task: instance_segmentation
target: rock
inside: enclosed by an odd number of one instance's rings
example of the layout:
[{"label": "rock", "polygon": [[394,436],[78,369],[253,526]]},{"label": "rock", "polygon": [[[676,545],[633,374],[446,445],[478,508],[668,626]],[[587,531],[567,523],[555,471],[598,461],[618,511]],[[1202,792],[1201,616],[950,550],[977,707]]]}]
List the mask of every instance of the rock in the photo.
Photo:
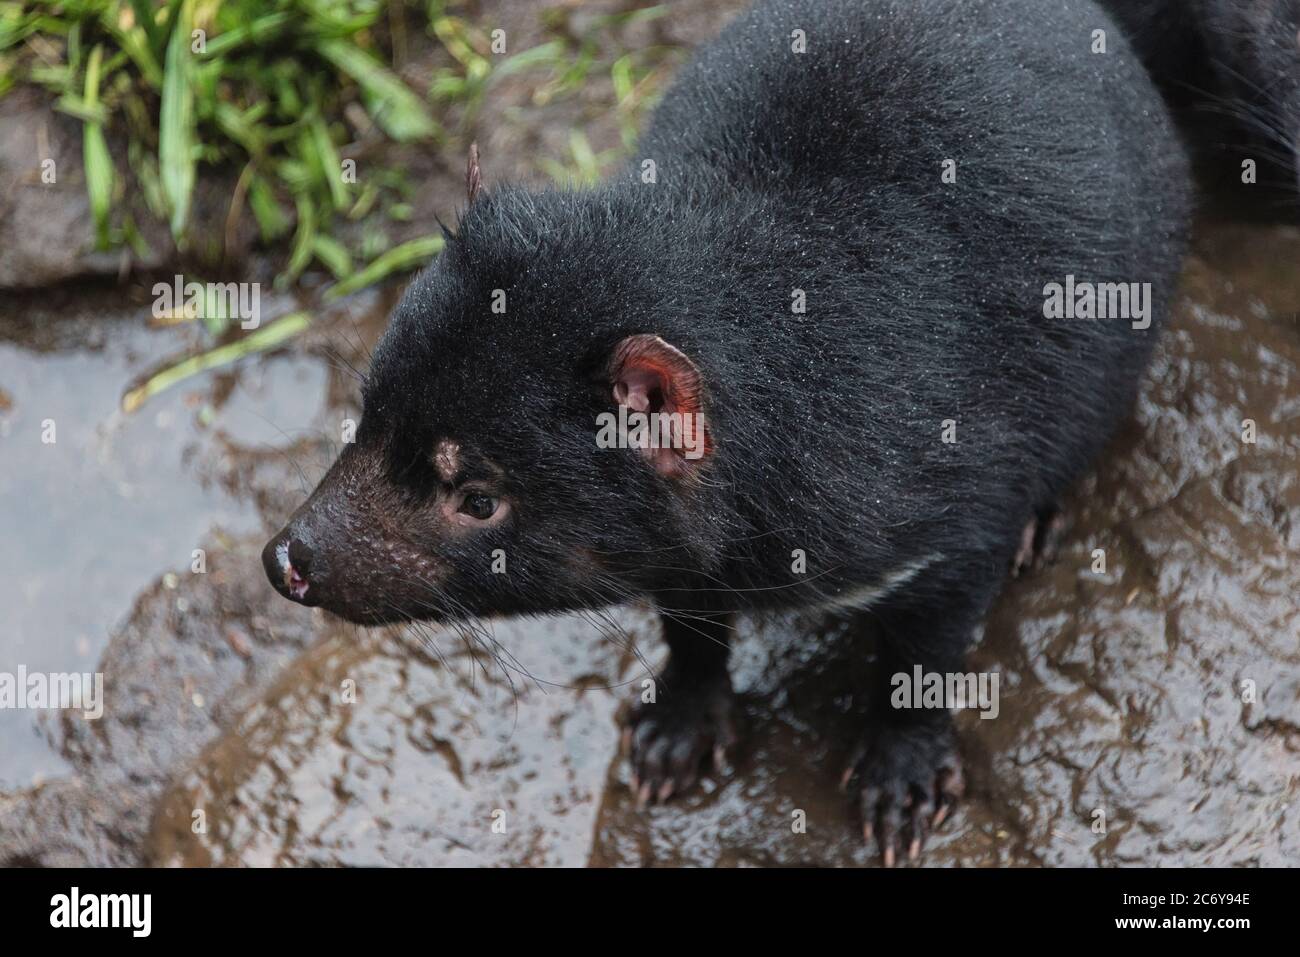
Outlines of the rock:
[{"label": "rock", "polygon": [[[223,733],[285,665],[315,638],[312,613],[284,602],[260,578],[260,540],[248,540],[231,548],[209,547],[207,574],[166,575],[140,596],[126,625],[114,635],[97,669],[104,674],[105,711],[100,720],[86,720],[79,711],[62,712],[61,751],[76,771],[72,778],[55,780],[0,799],[1,867],[22,863],[98,866],[138,863],[156,798],[172,775],[187,765],[207,742]],[[232,632],[248,653],[239,655],[231,646]]]},{"label": "rock", "polygon": [[[203,753],[162,799],[145,857],[159,865],[547,865],[574,866],[586,863],[591,833],[618,741],[613,716],[619,697],[610,690],[625,654],[595,627],[570,618],[496,624],[492,648],[481,636],[471,645],[452,631],[436,628],[402,631],[352,631],[336,635],[300,658],[243,714],[235,728]],[[630,617],[625,624],[639,635],[646,624]],[[194,830],[197,811],[205,817],[205,831]]]},{"label": "rock", "polygon": [[[79,120],[52,110],[50,96],[35,88],[19,88],[0,99],[0,219],[0,289],[23,289],[47,286],[78,277],[115,276],[128,266],[146,270],[158,268],[169,262],[175,251],[165,228],[141,215],[135,217],[151,251],[147,257],[137,260],[129,250],[94,251],[95,229],[86,189],[82,161],[82,126]],[[42,162],[53,159],[55,182],[47,183],[42,180]]]}]

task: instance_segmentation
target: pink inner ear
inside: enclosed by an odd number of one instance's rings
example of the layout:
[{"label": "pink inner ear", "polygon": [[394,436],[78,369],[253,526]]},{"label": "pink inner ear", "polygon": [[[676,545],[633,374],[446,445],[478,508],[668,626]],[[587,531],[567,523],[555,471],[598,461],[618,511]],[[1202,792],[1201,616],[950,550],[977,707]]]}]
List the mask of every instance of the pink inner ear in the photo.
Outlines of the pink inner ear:
[{"label": "pink inner ear", "polygon": [[626,366],[622,369],[621,376],[614,384],[614,398],[617,403],[635,411],[644,412],[652,411],[651,396],[656,392],[662,395],[663,387],[660,376],[650,369],[634,366]]},{"label": "pink inner ear", "polygon": [[688,460],[686,447],[641,449],[656,470],[667,476],[681,476],[711,451],[711,442],[704,414],[702,380],[699,370],[687,356],[658,336],[643,334],[626,337],[616,347],[611,365],[612,392],[614,401],[634,412],[678,414],[693,417],[693,425],[674,426],[674,434],[680,438],[684,429],[697,438],[701,445],[695,446]]}]

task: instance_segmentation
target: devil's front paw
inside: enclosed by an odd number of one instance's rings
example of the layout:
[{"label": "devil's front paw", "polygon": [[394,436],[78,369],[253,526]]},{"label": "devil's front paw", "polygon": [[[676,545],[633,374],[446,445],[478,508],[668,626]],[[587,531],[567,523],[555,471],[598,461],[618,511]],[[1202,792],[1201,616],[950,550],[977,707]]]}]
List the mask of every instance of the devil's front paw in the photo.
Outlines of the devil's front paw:
[{"label": "devil's front paw", "polygon": [[842,780],[862,821],[864,838],[869,842],[875,835],[886,867],[894,866],[901,838],[906,835],[909,859],[917,859],[929,830],[938,826],[959,800],[964,790],[962,767],[951,722],[946,720],[903,726],[885,725],[868,733]]},{"label": "devil's front paw", "polygon": [[653,802],[663,802],[692,788],[708,767],[721,774],[738,740],[735,717],[736,706],[729,680],[725,674],[705,682],[674,681],[667,675],[655,702],[639,702],[628,710],[623,719],[622,746],[631,763],[633,791],[639,808]]}]

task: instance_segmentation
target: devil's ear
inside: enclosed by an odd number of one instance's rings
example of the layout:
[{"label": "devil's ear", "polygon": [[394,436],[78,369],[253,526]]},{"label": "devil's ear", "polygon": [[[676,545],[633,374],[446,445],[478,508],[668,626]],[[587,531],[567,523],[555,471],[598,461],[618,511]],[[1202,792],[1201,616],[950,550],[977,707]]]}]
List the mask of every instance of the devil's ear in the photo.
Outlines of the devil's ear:
[{"label": "devil's ear", "polygon": [[[655,334],[639,334],[623,338],[614,348],[609,367],[609,378],[613,400],[629,412],[627,435],[629,445],[638,448],[657,471],[666,476],[684,476],[710,454],[712,446],[704,408],[704,383],[698,367],[682,352]],[[629,413],[642,413],[643,417],[632,418]]]},{"label": "devil's ear", "polygon": [[466,186],[468,201],[471,205],[480,193],[482,186],[482,179],[477,142],[471,142],[469,149],[466,172]]}]

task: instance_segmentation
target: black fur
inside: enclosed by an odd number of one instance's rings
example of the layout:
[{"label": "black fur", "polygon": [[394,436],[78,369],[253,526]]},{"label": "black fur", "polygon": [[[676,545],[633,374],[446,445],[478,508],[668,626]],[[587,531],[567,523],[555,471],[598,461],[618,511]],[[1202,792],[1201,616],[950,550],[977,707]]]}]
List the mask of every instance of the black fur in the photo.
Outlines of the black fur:
[{"label": "black fur", "polygon": [[[1005,575],[1025,524],[1051,505],[1097,455],[1128,408],[1174,289],[1189,211],[1183,153],[1155,88],[1106,13],[1080,0],[763,0],[695,56],[662,102],[629,170],[594,190],[533,192],[489,185],[468,209],[444,255],[411,284],[374,356],[359,436],[268,550],[268,571],[283,588],[277,544],[310,562],[308,600],[359,621],[556,612],[651,596],[663,610],[672,657],[659,721],[633,716],[630,733],[641,796],[663,796],[692,782],[699,758],[730,734],[725,655],[728,612],[829,602],[913,565],[917,573],[871,606],[881,627],[886,670],[956,671]],[[613,408],[607,371],[614,344],[634,333],[657,333],[700,368],[715,449],[684,478],[663,477],[635,451],[596,448],[595,415]],[[953,795],[956,770],[948,716],[881,710],[853,772],[858,800],[890,849],[905,805],[916,811]],[[493,528],[449,534],[437,511],[436,442],[450,437],[512,512]],[[1044,319],[1044,286],[1071,276],[1094,282],[1151,282],[1156,322],[1140,331],[1121,319]],[[1090,52],[1092,30],[1111,31],[1106,55]],[[641,182],[642,160],[657,163],[657,183]],[[505,550],[507,573],[491,572],[492,550]],[[791,313],[793,291],[806,292],[807,313]],[[495,289],[506,291],[506,314],[490,311]],[[807,52],[791,52],[793,30],[805,31]],[[956,444],[940,441],[946,420],[956,420]],[[956,183],[941,182],[946,159],[956,160]]]},{"label": "black fur", "polygon": [[1241,158],[1255,157],[1263,168],[1282,172],[1283,181],[1293,188],[1300,173],[1300,0],[1102,0],[1130,34],[1131,41],[1173,103],[1206,120],[1220,121],[1200,134],[1213,137],[1216,154],[1226,153],[1230,176],[1239,177]]}]

